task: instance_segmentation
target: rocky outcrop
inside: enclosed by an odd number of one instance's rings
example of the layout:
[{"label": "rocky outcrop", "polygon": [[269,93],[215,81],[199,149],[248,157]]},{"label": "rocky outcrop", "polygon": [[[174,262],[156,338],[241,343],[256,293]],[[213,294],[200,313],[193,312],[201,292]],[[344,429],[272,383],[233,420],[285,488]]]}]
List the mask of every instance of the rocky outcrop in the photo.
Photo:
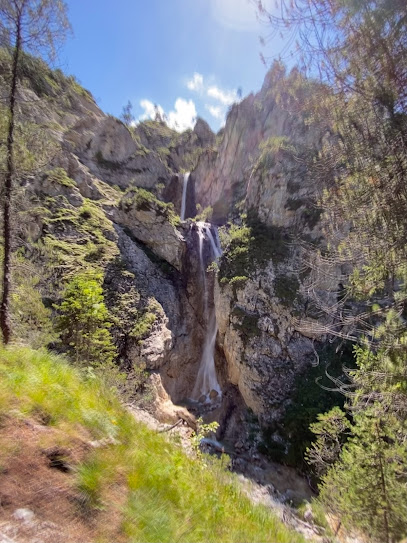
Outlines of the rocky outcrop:
[{"label": "rocky outcrop", "polygon": [[115,212],[115,221],[128,229],[135,239],[145,244],[159,257],[163,259],[179,271],[182,270],[186,246],[184,238],[174,224],[176,218],[169,206],[145,193],[135,190],[135,192],[130,192],[124,196]]},{"label": "rocky outcrop", "polygon": [[127,127],[120,121],[113,117],[107,116],[100,118],[91,117],[79,120],[65,136],[65,142],[68,149],[74,152],[95,176],[110,184],[125,188],[131,185],[143,187],[151,189],[161,182],[165,182],[169,176],[170,172],[157,154],[145,148],[135,141]]},{"label": "rocky outcrop", "polygon": [[238,104],[234,104],[228,115],[221,142],[218,150],[207,149],[202,155],[192,175],[195,182],[197,202],[204,208],[209,206],[213,208],[213,221],[220,224],[224,223],[236,203],[244,199],[246,208],[254,208],[261,219],[267,224],[275,224],[286,226],[294,222],[299,207],[310,205],[317,192],[317,187],[307,176],[307,171],[304,165],[304,156],[315,151],[318,147],[321,136],[305,122],[303,116],[290,112],[279,104],[277,97],[275,74],[269,73],[260,92],[255,95],[251,94]]},{"label": "rocky outcrop", "polygon": [[[273,288],[276,272],[271,262],[265,269],[261,270],[249,279],[242,288],[237,289],[232,286],[216,284],[215,299],[216,313],[219,326],[218,341],[224,353],[227,364],[227,379],[238,388],[245,402],[260,418],[264,422],[280,419],[288,405],[296,377],[315,361],[315,349],[312,341],[300,334],[296,328],[296,321],[293,315],[293,307],[287,307]],[[299,301],[293,304],[297,309],[302,305]]]},{"label": "rocky outcrop", "polygon": [[[134,275],[133,283],[136,289],[144,298],[153,297],[160,306],[155,310],[157,317],[146,338],[141,342],[134,342],[127,348],[127,355],[133,364],[146,365],[147,369],[159,372],[161,381],[172,401],[177,402],[189,396],[194,386],[200,358],[203,338],[203,330],[200,322],[199,305],[200,292],[175,269],[161,263],[155,258],[153,253],[146,254],[145,247],[127,235],[121,227],[116,226],[119,249],[126,266]],[[117,291],[121,288],[116,282],[116,274],[114,274],[112,289]]]}]

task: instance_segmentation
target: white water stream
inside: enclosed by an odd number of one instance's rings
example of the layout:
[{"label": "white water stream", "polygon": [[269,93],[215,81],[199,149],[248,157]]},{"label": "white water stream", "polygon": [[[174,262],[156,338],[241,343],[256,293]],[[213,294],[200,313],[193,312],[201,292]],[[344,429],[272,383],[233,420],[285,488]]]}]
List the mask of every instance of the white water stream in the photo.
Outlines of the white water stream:
[{"label": "white water stream", "polygon": [[183,178],[183,188],[181,205],[180,218],[182,221],[185,220],[186,202],[187,189],[188,185],[188,181],[190,176],[190,172],[185,172]]},{"label": "white water stream", "polygon": [[215,367],[214,357],[216,338],[218,329],[213,301],[208,299],[209,294],[207,284],[204,254],[203,252],[205,240],[209,240],[211,248],[211,261],[219,258],[222,254],[218,240],[217,232],[213,235],[211,230],[211,226],[203,222],[197,222],[199,245],[199,257],[203,288],[203,315],[206,328],[206,332],[203,345],[203,350],[199,369],[192,397],[198,399],[204,395],[208,399],[211,391],[215,390],[220,397],[221,391],[217,378]]}]

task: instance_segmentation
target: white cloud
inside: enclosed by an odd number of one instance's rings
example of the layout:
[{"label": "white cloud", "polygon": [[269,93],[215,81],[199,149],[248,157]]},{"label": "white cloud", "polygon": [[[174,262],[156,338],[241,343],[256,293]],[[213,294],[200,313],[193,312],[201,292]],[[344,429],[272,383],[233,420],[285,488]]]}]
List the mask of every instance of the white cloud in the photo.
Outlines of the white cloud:
[{"label": "white cloud", "polygon": [[225,105],[230,105],[237,101],[237,95],[236,91],[229,91],[223,90],[216,86],[210,86],[207,90],[207,95],[217,100]]},{"label": "white cloud", "polygon": [[192,100],[186,100],[182,98],[177,98],[174,107],[174,109],[166,114],[164,110],[160,105],[156,105],[152,102],[150,100],[144,99],[140,101],[140,106],[145,111],[140,115],[138,120],[141,121],[148,119],[155,119],[157,111],[165,120],[168,126],[180,132],[194,127],[197,115],[195,104]]},{"label": "white cloud", "polygon": [[225,112],[223,108],[219,106],[213,106],[206,104],[205,107],[213,117],[221,121],[223,121],[225,117]]},{"label": "white cloud", "polygon": [[192,100],[186,100],[182,98],[177,98],[175,105],[175,110],[168,113],[168,120],[167,124],[172,128],[178,131],[183,131],[194,127],[196,121],[197,113],[196,109],[195,104]]},{"label": "white cloud", "polygon": [[222,105],[229,106],[234,103],[238,101],[238,96],[236,90],[231,90],[223,89],[213,84],[208,84],[204,79],[203,75],[195,72],[192,78],[187,81],[186,85],[189,90],[196,92],[202,96],[203,95],[216,101],[221,103]]},{"label": "white cloud", "polygon": [[194,73],[193,78],[187,81],[187,88],[193,91],[199,91],[203,89],[203,77],[202,75],[198,73]]},{"label": "white cloud", "polygon": [[140,115],[139,120],[141,121],[149,119],[155,119],[157,111],[162,117],[164,115],[164,111],[162,107],[159,105],[157,105],[150,101],[150,100],[145,99],[140,101],[140,106],[143,108],[144,112]]}]

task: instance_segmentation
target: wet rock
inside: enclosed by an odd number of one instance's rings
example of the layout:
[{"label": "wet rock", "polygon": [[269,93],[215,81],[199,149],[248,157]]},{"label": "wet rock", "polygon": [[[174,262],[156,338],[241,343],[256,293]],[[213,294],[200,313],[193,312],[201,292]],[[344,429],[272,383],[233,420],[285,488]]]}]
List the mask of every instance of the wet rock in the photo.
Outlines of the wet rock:
[{"label": "wet rock", "polygon": [[206,401],[206,399],[207,399],[205,394],[204,394],[200,396],[198,400],[200,404],[201,402],[203,405]]},{"label": "wet rock", "polygon": [[214,400],[219,396],[219,392],[213,389],[212,389],[209,394],[209,396],[210,400]]}]

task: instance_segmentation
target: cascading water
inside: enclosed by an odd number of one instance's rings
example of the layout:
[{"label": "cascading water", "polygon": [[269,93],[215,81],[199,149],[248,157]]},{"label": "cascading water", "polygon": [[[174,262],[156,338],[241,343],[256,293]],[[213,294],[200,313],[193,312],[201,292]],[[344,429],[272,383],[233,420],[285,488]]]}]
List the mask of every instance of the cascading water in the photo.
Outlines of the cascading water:
[{"label": "cascading water", "polygon": [[216,391],[219,397],[221,393],[220,387],[217,379],[214,358],[215,346],[218,328],[213,300],[209,300],[204,255],[204,241],[208,238],[211,248],[211,257],[215,260],[219,258],[222,254],[218,240],[217,233],[213,236],[210,225],[203,222],[197,222],[198,235],[199,241],[199,255],[203,289],[203,314],[206,330],[201,361],[192,397],[198,399],[205,395],[205,400],[209,398],[211,391]]},{"label": "cascading water", "polygon": [[183,188],[181,205],[180,218],[182,221],[185,220],[186,202],[187,189],[188,185],[188,181],[190,176],[190,172],[185,172],[183,178]]}]

